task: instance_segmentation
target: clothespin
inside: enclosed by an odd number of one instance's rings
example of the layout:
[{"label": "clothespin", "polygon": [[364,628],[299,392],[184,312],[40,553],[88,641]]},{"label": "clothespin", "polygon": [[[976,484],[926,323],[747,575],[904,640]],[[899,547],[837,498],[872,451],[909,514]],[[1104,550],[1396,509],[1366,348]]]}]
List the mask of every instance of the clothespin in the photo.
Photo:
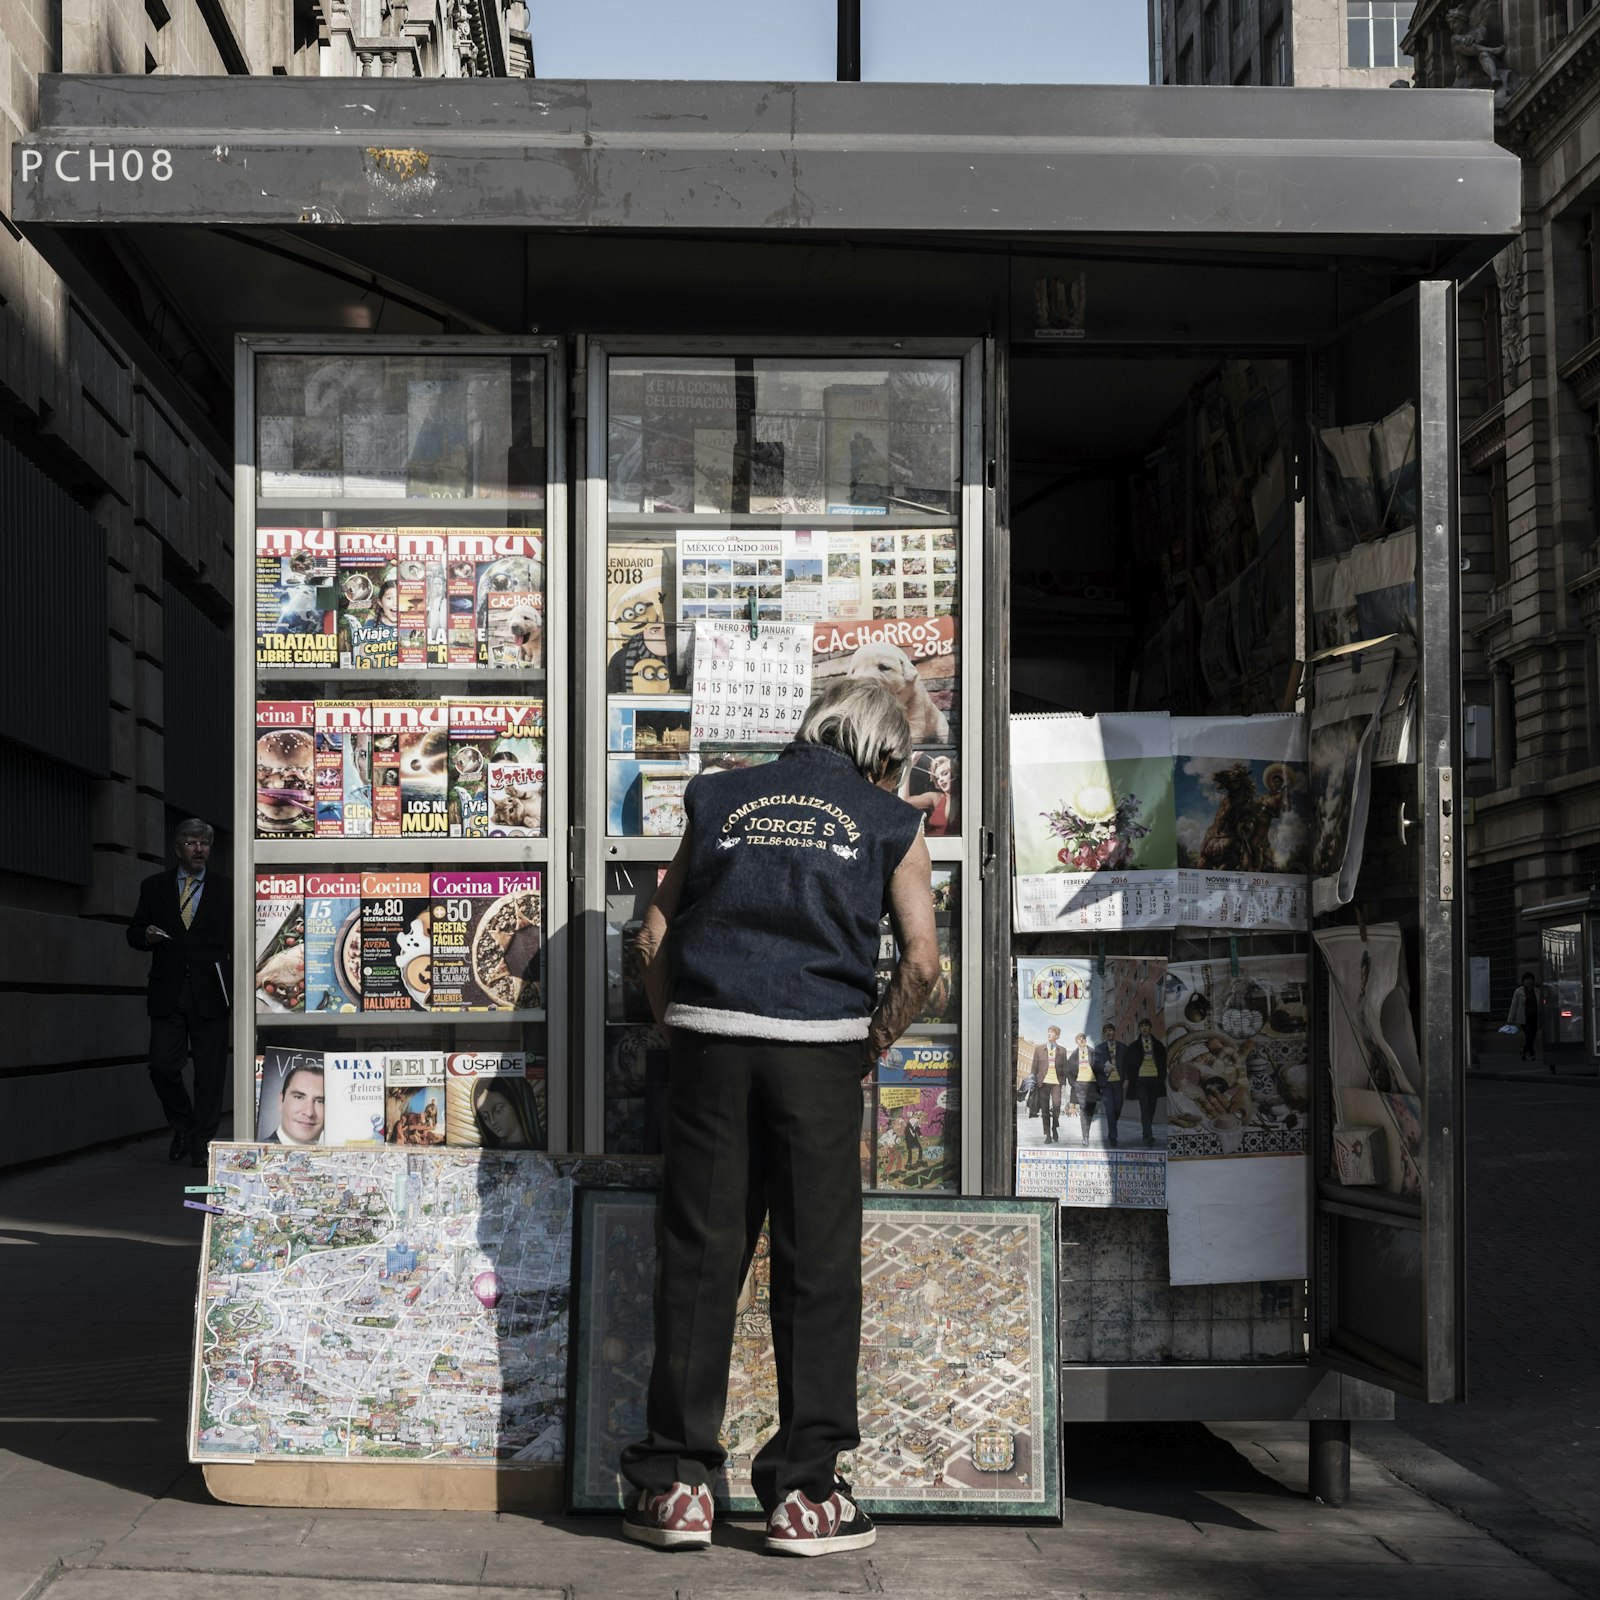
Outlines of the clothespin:
[{"label": "clothespin", "polygon": [[1360,939],[1364,943],[1368,942],[1368,933],[1366,916],[1363,908],[1358,904],[1355,909]]},{"label": "clothespin", "polygon": [[1102,934],[1098,939],[1098,975],[1103,978],[1106,970],[1106,939]]},{"label": "clothespin", "polygon": [[1237,978],[1239,971],[1239,947],[1237,935],[1229,935],[1229,952],[1230,976]]},{"label": "clothespin", "polygon": [[186,1185],[183,1190],[184,1194],[195,1195],[219,1194],[227,1192],[222,1186],[208,1185]]},{"label": "clothespin", "polygon": [[749,637],[752,641],[757,639],[759,635],[759,627],[757,601],[756,593],[753,589],[749,596],[748,605]]},{"label": "clothespin", "polygon": [[184,1207],[216,1215],[227,1215],[223,1208],[192,1199],[185,1199],[182,1203]]}]

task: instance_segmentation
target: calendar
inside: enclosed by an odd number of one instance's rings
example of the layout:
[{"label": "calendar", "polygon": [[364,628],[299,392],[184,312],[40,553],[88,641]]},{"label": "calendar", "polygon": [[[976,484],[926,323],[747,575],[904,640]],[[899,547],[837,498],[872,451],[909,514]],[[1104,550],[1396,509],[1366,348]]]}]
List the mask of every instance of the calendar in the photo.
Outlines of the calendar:
[{"label": "calendar", "polygon": [[690,736],[690,748],[698,750],[703,742],[723,744],[788,743],[797,732],[811,698],[813,628],[809,624],[761,623],[754,636],[748,621],[696,620]]},{"label": "calendar", "polygon": [[1175,872],[1065,873],[1018,875],[1014,880],[1014,927],[1019,932],[1073,931],[1113,931],[1136,928],[1171,928],[1176,921]]}]

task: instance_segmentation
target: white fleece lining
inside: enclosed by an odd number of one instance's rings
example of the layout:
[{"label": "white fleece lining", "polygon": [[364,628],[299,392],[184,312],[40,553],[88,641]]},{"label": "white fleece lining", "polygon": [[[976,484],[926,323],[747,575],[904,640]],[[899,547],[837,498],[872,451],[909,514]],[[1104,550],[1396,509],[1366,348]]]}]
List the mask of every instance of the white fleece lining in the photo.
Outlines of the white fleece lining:
[{"label": "white fleece lining", "polygon": [[680,1026],[699,1033],[728,1037],[747,1037],[799,1043],[825,1043],[863,1040],[868,1036],[870,1018],[826,1020],[783,1020],[729,1010],[673,1003],[667,1008],[664,1021],[670,1026]]}]

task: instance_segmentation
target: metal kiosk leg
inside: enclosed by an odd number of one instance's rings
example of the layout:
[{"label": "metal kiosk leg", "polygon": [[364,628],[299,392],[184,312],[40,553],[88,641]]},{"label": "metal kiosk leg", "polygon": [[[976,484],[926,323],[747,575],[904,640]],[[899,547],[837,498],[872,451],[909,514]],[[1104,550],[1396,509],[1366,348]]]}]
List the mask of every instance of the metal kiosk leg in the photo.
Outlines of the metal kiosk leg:
[{"label": "metal kiosk leg", "polygon": [[1308,1490],[1310,1498],[1331,1506],[1343,1506],[1349,1498],[1351,1426],[1349,1420],[1312,1420],[1310,1424]]}]

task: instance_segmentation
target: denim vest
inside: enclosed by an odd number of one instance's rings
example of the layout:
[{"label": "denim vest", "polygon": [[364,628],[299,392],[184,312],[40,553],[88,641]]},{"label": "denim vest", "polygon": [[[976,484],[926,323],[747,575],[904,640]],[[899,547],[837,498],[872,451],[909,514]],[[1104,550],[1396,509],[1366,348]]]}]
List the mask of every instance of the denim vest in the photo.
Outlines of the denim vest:
[{"label": "denim vest", "polygon": [[889,882],[918,833],[921,819],[915,808],[870,783],[847,757],[829,747],[794,742],[774,762],[735,771],[697,776],[687,787],[684,806],[692,833],[687,874],[668,943],[673,992],[666,1021],[702,1033],[803,1042],[832,1042],[866,1038],[876,996],[875,965]]}]

